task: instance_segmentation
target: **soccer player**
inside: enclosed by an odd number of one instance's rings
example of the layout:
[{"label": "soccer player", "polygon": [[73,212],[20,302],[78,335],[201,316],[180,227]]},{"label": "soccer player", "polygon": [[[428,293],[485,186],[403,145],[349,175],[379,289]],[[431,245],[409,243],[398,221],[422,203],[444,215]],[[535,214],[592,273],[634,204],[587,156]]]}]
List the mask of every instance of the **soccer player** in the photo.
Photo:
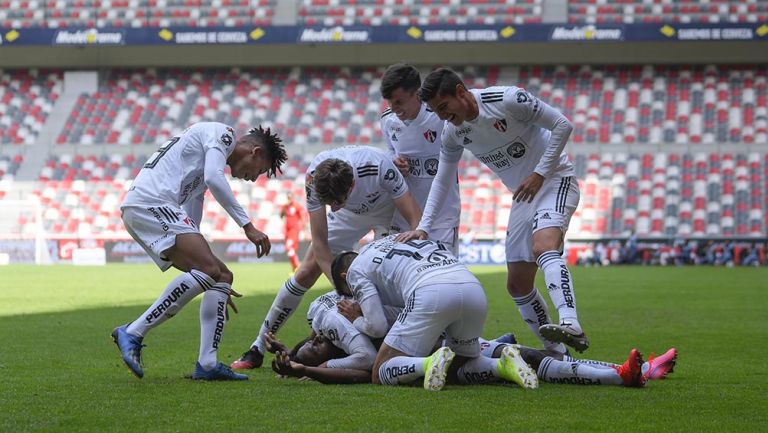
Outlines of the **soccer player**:
[{"label": "soccer player", "polygon": [[[402,234],[398,239],[427,238],[439,216],[438,209],[452,187],[463,150],[468,148],[477,158],[498,175],[507,188],[514,193],[507,229],[506,254],[508,272],[507,289],[515,301],[524,320],[547,349],[564,353],[566,344],[581,352],[588,348],[589,342],[579,323],[573,284],[570,273],[561,255],[564,236],[580,195],[572,164],[563,150],[572,130],[572,124],[564,115],[520,87],[504,86],[468,90],[459,76],[449,68],[439,68],[426,77],[419,92],[420,98],[442,119],[447,121],[442,133],[442,147],[438,171],[432,186],[422,219],[416,231]],[[546,303],[533,283],[538,266],[542,270],[549,295],[559,314],[559,324],[552,324]]]},{"label": "soccer player", "polygon": [[[365,245],[359,253],[349,252],[338,255],[333,264],[334,285],[340,294],[353,297],[360,305],[362,316],[354,318],[353,326],[373,338],[385,337],[372,369],[372,383],[394,385],[410,383],[424,376],[424,388],[433,391],[441,390],[448,377],[464,377],[489,376],[515,382],[524,388],[537,388],[538,382],[535,374],[523,360],[515,346],[506,346],[499,360],[480,356],[479,338],[486,318],[487,302],[483,289],[476,277],[441,243],[427,240],[412,240],[405,243],[396,242],[393,235]],[[382,305],[400,306],[404,309],[389,332]],[[445,331],[445,346],[432,353],[433,346]]]},{"label": "soccer player", "polygon": [[[420,72],[413,66],[401,63],[389,66],[382,77],[380,89],[381,94],[390,107],[381,115],[381,130],[395,164],[404,177],[409,189],[422,209],[426,203],[431,185],[437,172],[441,143],[441,135],[444,122],[420,100],[417,93],[421,84]],[[460,205],[458,177],[449,187],[446,197],[436,211],[439,216],[433,225],[429,234],[429,239],[441,241],[451,249],[454,254],[458,254],[458,229],[460,218]],[[407,221],[396,211],[392,226],[392,232],[402,232],[408,230]]]},{"label": "soccer player", "polygon": [[281,215],[285,220],[284,230],[285,246],[286,252],[289,258],[291,266],[293,272],[295,272],[299,265],[298,254],[299,238],[299,234],[303,226],[303,220],[301,207],[294,200],[292,192],[288,192],[287,197],[288,201],[281,211]]},{"label": "soccer player", "polygon": [[[320,152],[309,165],[306,178],[306,200],[312,239],[311,246],[295,274],[287,280],[279,291],[250,349],[230,365],[236,369],[250,369],[260,367],[263,361],[264,348],[263,335],[270,331],[275,334],[300,304],[302,297],[323,273],[332,281],[331,264],[334,254],[354,249],[361,238],[371,231],[386,232],[390,226],[395,208],[409,221],[409,227],[415,228],[421,216],[421,209],[413,198],[402,176],[386,152],[367,146],[346,146],[339,148]],[[331,212],[327,214],[326,205],[331,207]]]},{"label": "soccer player", "polygon": [[238,295],[232,290],[233,274],[213,253],[199,230],[205,192],[208,188],[219,203],[244,231],[245,237],[256,246],[258,257],[269,254],[271,246],[269,238],[254,227],[232,192],[224,173],[227,164],[234,178],[254,181],[263,174],[274,177],[286,159],[286,153],[277,135],[258,126],[237,139],[231,127],[217,122],[202,122],[193,125],[161,146],[147,161],[137,176],[121,204],[122,218],[127,231],[144,249],[163,272],[172,266],[183,272],[172,281],[156,301],[142,314],[133,321],[114,330],[112,336],[120,351],[124,362],[137,377],[143,377],[141,358],[142,341],[148,332],[175,315],[193,298],[204,292],[200,308],[201,335],[199,356],[192,378],[206,380],[245,380],[248,376],[232,372],[226,365],[217,361],[217,352],[223,333],[227,305],[231,295]]}]

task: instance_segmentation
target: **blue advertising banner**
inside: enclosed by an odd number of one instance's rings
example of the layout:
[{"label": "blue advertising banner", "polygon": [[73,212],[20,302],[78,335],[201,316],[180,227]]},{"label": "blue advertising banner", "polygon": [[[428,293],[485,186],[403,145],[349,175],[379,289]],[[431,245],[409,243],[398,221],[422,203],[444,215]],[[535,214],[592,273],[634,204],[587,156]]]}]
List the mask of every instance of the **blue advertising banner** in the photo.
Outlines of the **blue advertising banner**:
[{"label": "blue advertising banner", "polygon": [[556,24],[498,25],[483,26],[479,25],[458,26],[454,25],[414,26],[340,26],[318,27],[290,26],[130,28],[54,29],[42,28],[0,29],[0,47],[24,45],[55,46],[181,45],[234,44],[306,44],[329,45],[335,44],[448,43],[578,42],[582,43],[668,41],[768,41],[768,23],[678,24],[655,24],[578,25]]}]

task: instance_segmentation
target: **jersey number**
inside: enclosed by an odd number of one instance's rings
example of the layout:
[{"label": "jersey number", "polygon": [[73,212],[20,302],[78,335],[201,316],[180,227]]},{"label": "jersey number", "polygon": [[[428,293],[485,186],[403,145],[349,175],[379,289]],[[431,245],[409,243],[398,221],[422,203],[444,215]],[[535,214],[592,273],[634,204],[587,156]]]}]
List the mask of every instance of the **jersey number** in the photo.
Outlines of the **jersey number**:
[{"label": "jersey number", "polygon": [[158,149],[148,160],[143,167],[150,169],[154,168],[162,156],[163,156],[170,150],[172,146],[180,140],[180,137],[174,137],[161,145]]},{"label": "jersey number", "polygon": [[[390,250],[386,256],[387,259],[391,259],[395,256],[404,256],[412,258],[419,261],[425,259],[418,251],[414,251],[403,249],[393,248],[395,249]],[[433,242],[428,240],[424,241],[414,240],[408,240],[405,244],[414,248],[418,250],[433,244]],[[442,244],[438,242],[438,250],[444,250],[445,248]]]}]

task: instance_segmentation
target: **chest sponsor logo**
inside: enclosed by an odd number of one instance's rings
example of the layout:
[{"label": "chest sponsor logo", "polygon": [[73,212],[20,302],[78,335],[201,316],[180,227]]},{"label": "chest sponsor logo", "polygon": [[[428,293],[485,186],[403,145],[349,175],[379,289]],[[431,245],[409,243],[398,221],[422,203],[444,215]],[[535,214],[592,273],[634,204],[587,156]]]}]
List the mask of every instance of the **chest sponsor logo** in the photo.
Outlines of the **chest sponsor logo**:
[{"label": "chest sponsor logo", "polygon": [[494,124],[494,128],[498,131],[502,133],[506,132],[507,128],[507,123],[505,119],[497,119]]},{"label": "chest sponsor logo", "polygon": [[425,161],[425,163],[424,168],[427,174],[431,176],[435,176],[437,172],[438,168],[438,160],[434,158],[430,158]]},{"label": "chest sponsor logo", "polygon": [[485,164],[494,171],[498,172],[506,170],[519,164],[526,151],[527,147],[524,141],[519,136],[515,140],[484,154],[478,155],[478,158]]},{"label": "chest sponsor logo", "polygon": [[423,133],[424,138],[431,143],[434,143],[436,139],[437,135],[436,131],[432,130],[428,130]]}]

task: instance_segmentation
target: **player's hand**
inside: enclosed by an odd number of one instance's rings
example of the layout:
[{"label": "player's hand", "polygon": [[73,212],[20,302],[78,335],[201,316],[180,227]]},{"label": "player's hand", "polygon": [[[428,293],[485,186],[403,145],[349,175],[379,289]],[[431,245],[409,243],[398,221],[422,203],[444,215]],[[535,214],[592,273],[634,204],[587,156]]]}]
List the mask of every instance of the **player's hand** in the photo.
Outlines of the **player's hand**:
[{"label": "player's hand", "polygon": [[264,342],[266,350],[271,353],[282,352],[288,352],[288,348],[280,341],[276,337],[272,332],[268,332],[262,337]]},{"label": "player's hand", "polygon": [[304,365],[302,364],[291,361],[287,353],[282,351],[276,353],[275,357],[272,361],[272,370],[281,375],[288,376],[299,377],[304,376]]},{"label": "player's hand", "polygon": [[530,203],[543,185],[544,177],[539,174],[534,172],[525,179],[523,181],[516,190],[513,195],[513,200],[516,202],[526,201]]},{"label": "player's hand", "polygon": [[250,222],[243,227],[245,234],[249,241],[251,241],[256,247],[257,257],[261,257],[265,255],[268,255],[271,249],[271,242],[266,234],[258,230]]},{"label": "player's hand", "polygon": [[234,302],[232,298],[233,296],[238,298],[243,296],[242,294],[238,292],[233,289],[230,289],[230,293],[228,297],[227,304],[228,307],[225,311],[225,318],[228,322],[230,317],[229,314],[230,307],[235,314],[239,313],[239,311]]},{"label": "player's hand", "polygon": [[409,173],[409,167],[408,160],[406,157],[402,156],[397,156],[393,161],[394,164],[403,176],[407,176]]},{"label": "player's hand", "polygon": [[423,240],[427,239],[427,233],[422,230],[414,230],[408,231],[398,234],[394,239],[398,242],[406,242],[410,240],[416,239]]},{"label": "player's hand", "polygon": [[353,322],[359,317],[363,317],[362,311],[360,305],[354,302],[347,300],[342,300],[337,303],[337,308],[340,314],[344,317],[351,322]]}]

